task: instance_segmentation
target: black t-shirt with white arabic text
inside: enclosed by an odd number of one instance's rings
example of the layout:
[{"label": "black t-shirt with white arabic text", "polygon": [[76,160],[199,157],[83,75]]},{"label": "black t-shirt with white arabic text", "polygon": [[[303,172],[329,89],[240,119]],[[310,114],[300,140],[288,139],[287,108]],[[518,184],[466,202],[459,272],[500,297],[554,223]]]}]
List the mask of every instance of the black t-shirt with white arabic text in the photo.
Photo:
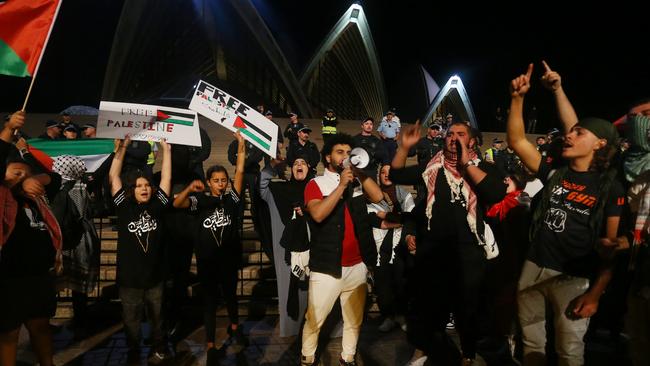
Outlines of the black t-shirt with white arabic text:
[{"label": "black t-shirt with white arabic text", "polygon": [[120,189],[113,197],[118,221],[117,276],[118,285],[130,288],[147,289],[152,287],[162,281],[162,269],[163,259],[162,234],[163,230],[161,223],[162,213],[169,204],[169,197],[161,190],[157,190],[148,203],[138,204],[133,198],[127,198],[124,189]]}]

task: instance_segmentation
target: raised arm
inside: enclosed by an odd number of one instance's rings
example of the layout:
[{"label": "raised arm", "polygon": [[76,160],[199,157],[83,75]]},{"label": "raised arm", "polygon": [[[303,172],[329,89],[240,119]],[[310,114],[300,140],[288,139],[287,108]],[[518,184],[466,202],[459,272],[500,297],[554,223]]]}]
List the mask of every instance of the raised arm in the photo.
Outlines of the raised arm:
[{"label": "raised arm", "polygon": [[478,185],[487,175],[482,169],[475,165],[470,165],[470,153],[469,155],[470,148],[469,146],[461,143],[457,139],[457,146],[461,146],[461,152],[459,162],[461,166],[462,171],[464,171],[465,175],[474,185]]},{"label": "raised arm", "polygon": [[130,138],[128,135],[125,140],[117,139],[114,142],[115,146],[114,151],[114,156],[109,172],[109,184],[111,188],[111,195],[114,195],[122,188],[122,184],[120,176],[122,168],[127,145],[130,143]]},{"label": "raised arm", "polygon": [[532,62],[528,67],[526,74],[522,74],[511,81],[510,89],[511,99],[510,111],[507,122],[507,139],[508,145],[512,148],[523,163],[531,172],[536,173],[539,167],[541,160],[541,155],[532,143],[526,139],[524,126],[523,111],[524,97],[530,88],[530,79],[533,69]]},{"label": "raised arm", "polygon": [[197,192],[202,192],[205,190],[205,186],[201,180],[195,180],[189,184],[185,189],[176,195],[173,202],[173,208],[188,208],[190,205],[189,194]]},{"label": "raised arm", "polygon": [[243,137],[238,130],[234,135],[238,142],[237,149],[237,157],[235,175],[234,180],[233,187],[238,195],[242,193],[242,189],[244,177],[244,168],[246,156],[246,151],[245,142]]},{"label": "raised arm", "polygon": [[25,120],[25,111],[15,111],[11,116],[8,122],[5,123],[4,127],[0,133],[0,139],[8,143],[12,143],[12,140],[14,135],[14,131],[21,129],[23,127]]},{"label": "raised arm", "polygon": [[410,126],[406,127],[400,135],[400,144],[393,159],[391,163],[391,168],[395,169],[399,169],[404,168],[410,150],[414,146],[419,142],[421,136],[420,129],[420,124],[418,119],[415,124]]},{"label": "raised arm", "polygon": [[163,152],[163,159],[162,164],[160,185],[159,186],[162,191],[168,196],[171,194],[171,181],[172,177],[171,158],[171,145],[164,140],[161,140],[160,144]]},{"label": "raised arm", "polygon": [[578,117],[572,105],[564,91],[561,84],[561,77],[558,72],[553,71],[545,61],[542,61],[545,71],[545,72],[541,79],[542,85],[553,93],[559,118],[563,126],[565,134],[578,122]]}]

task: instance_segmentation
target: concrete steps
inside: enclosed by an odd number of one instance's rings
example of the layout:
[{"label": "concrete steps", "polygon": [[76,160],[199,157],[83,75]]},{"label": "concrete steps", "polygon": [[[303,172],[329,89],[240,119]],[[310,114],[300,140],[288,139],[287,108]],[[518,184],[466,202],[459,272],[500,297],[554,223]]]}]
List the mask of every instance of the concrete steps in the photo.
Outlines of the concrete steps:
[{"label": "concrete steps", "polygon": [[[275,281],[275,273],[271,261],[262,250],[260,242],[254,229],[250,212],[250,200],[246,192],[244,199],[246,203],[246,208],[244,214],[242,238],[242,244],[243,250],[242,255],[243,267],[239,272],[238,294],[245,297],[253,295],[255,287],[260,283]],[[105,294],[104,290],[115,286],[118,234],[114,229],[114,218],[94,219],[101,241],[101,246],[99,280],[98,286],[89,294],[89,298],[98,298]],[[66,289],[59,292],[60,299],[55,318],[69,318],[72,314],[72,306],[70,301],[71,291]],[[191,284],[187,291],[192,296],[196,294],[196,284]],[[193,255],[191,268],[191,272],[196,274],[196,259]],[[277,294],[271,298],[276,298]]]}]

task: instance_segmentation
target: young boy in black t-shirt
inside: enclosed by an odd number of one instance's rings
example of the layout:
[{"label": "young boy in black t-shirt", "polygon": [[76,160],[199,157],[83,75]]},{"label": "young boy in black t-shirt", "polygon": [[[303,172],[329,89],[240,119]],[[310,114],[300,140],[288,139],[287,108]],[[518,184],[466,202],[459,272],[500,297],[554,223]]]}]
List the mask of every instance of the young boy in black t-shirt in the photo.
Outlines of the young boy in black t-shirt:
[{"label": "young boy in black t-shirt", "polygon": [[240,196],[244,178],[245,144],[243,137],[237,132],[238,149],[234,182],[231,190],[227,191],[229,179],[226,169],[222,166],[213,166],[207,170],[206,176],[209,195],[205,195],[205,185],[201,180],[195,180],[176,196],[173,203],[174,208],[188,208],[197,215],[198,226],[195,246],[198,274],[204,294],[204,313],[208,358],[208,366],[214,362],[217,350],[215,343],[217,297],[221,286],[226,303],[230,322],[228,332],[240,346],[247,343],[238,324],[238,307],[236,293],[238,270],[241,264],[242,250],[239,232],[240,228],[240,219],[239,214],[242,202]]},{"label": "young boy in black t-shirt", "polygon": [[143,307],[147,305],[147,313],[151,323],[151,337],[153,341],[153,350],[149,361],[160,362],[167,357],[166,347],[163,340],[161,310],[163,288],[162,281],[162,263],[163,255],[161,217],[169,202],[168,194],[171,190],[171,146],[162,140],[163,159],[160,184],[157,190],[153,188],[149,178],[143,171],[135,171],[127,177],[124,187],[120,177],[126,148],[130,142],[129,136],[124,140],[115,140],[116,150],[109,174],[109,181],[118,219],[117,280],[123,312],[123,317],[129,350],[127,363],[139,364],[140,356],[140,325],[142,318]]},{"label": "young boy in black t-shirt", "polygon": [[[595,118],[578,119],[566,97],[558,91],[556,98],[565,127],[565,133],[562,156],[569,165],[554,170],[542,158],[541,153],[524,137],[523,98],[529,89],[533,65],[529,64],[527,73],[514,79],[511,84],[511,107],[507,127],[508,143],[528,168],[546,183],[541,198],[533,213],[530,235],[531,247],[519,280],[518,304],[524,344],[524,365],[545,365],[546,334],[545,329],[547,304],[551,306],[554,317],[556,350],[561,365],[584,365],[584,338],[590,317],[596,313],[599,300],[611,277],[610,258],[607,251],[598,250],[617,242],[617,232],[622,207],[625,201],[623,188],[616,178],[616,170],[609,164],[617,149],[617,135],[615,127],[608,121]],[[546,73],[543,79],[546,84],[560,83],[545,63]],[[569,122],[567,115],[573,116]]]}]

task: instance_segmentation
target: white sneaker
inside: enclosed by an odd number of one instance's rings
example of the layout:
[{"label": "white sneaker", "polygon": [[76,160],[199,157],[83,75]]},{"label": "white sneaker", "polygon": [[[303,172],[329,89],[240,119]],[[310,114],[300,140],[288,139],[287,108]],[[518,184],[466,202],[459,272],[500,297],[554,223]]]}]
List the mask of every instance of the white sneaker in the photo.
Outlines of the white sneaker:
[{"label": "white sneaker", "polygon": [[453,315],[454,314],[450,314],[449,320],[446,326],[446,329],[450,330],[455,329],[455,321]]},{"label": "white sneaker", "polygon": [[428,358],[426,355],[424,356],[420,356],[420,357],[415,359],[411,359],[405,366],[423,366],[426,362]]},{"label": "white sneaker", "polygon": [[381,325],[377,328],[382,332],[388,332],[394,328],[397,324],[392,318],[388,317],[386,318],[385,318]]}]

